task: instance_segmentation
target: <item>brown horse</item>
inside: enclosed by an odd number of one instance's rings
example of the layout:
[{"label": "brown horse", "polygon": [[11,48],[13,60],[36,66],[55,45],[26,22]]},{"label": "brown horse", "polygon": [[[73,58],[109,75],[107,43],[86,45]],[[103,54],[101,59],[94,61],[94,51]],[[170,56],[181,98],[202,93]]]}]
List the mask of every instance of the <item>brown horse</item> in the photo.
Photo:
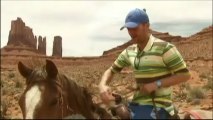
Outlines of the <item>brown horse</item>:
[{"label": "brown horse", "polygon": [[78,85],[72,80],[71,80],[64,75],[59,73],[57,68],[55,64],[50,60],[46,60],[46,65],[38,69],[31,69],[26,66],[21,62],[18,63],[18,69],[20,73],[26,80],[26,88],[19,100],[19,104],[23,114],[23,118],[35,119],[44,118],[55,118],[53,119],[60,118],[58,119],[65,118],[88,118],[92,119],[103,118],[110,118],[110,114],[107,113],[104,109],[93,103],[92,98],[85,88]]}]

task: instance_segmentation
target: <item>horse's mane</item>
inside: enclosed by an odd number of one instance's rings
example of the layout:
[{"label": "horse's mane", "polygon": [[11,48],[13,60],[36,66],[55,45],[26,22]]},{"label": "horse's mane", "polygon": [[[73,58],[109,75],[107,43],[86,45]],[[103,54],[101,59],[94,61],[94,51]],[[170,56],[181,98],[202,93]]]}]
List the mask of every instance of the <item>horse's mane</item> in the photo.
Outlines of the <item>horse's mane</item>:
[{"label": "horse's mane", "polygon": [[[78,84],[76,82],[73,78],[69,78],[59,70],[58,69],[57,79],[56,77],[57,82],[61,87],[60,93],[61,92],[66,93],[68,101],[67,100],[68,104],[74,112],[74,113],[78,114],[79,113],[83,115],[87,118],[94,118],[94,114],[92,113],[96,112],[98,114],[105,114],[105,111],[100,107],[94,103],[93,104],[92,97],[92,93],[89,92],[88,88],[81,86]],[[33,74],[31,74],[32,79],[30,79],[35,81],[33,82],[38,82],[48,78],[47,77],[47,73],[45,68],[45,64],[44,60],[40,59],[33,58],[31,59],[30,59],[26,62],[31,69],[33,69]],[[56,83],[55,85],[57,85]]]},{"label": "horse's mane", "polygon": [[83,114],[89,115],[84,117],[91,117],[91,113],[89,111],[93,110],[94,112],[95,108],[94,104],[92,100],[92,96],[91,93],[88,92],[87,88],[84,87],[79,85],[72,79],[70,79],[65,75],[61,73],[59,73],[58,76],[60,81],[63,86],[67,88],[68,94],[69,105],[71,106],[73,110],[76,110],[76,112],[81,112]]},{"label": "horse's mane", "polygon": [[94,103],[92,100],[92,93],[89,92],[88,88],[86,88],[77,84],[72,78],[67,78],[67,76],[63,74],[59,73],[61,74],[58,74],[60,79],[64,81],[63,84],[64,85],[66,84],[68,88],[68,91],[70,91],[69,96],[69,101],[71,107],[72,105],[73,109],[78,110],[87,118],[94,118],[94,113],[100,117],[100,118],[104,118],[108,119],[112,117],[111,116],[105,109],[100,107],[99,105]]}]

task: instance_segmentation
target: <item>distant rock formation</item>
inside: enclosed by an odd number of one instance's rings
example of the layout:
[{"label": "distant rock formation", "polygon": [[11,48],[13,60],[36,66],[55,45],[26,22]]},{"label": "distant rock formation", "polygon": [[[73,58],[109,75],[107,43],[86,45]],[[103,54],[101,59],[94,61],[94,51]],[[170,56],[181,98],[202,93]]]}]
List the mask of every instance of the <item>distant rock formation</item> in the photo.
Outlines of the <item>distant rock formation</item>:
[{"label": "distant rock formation", "polygon": [[25,24],[22,20],[22,19],[18,17],[17,20],[11,22],[11,29],[9,33],[9,36],[7,45],[20,46],[26,46],[31,48],[36,49],[37,44],[37,40],[35,39],[31,28],[27,26],[25,26]]},{"label": "distant rock formation", "polygon": [[[168,34],[170,33],[163,33],[157,32],[152,30],[152,35],[163,40],[170,42],[175,45],[185,60],[193,60],[202,59],[207,60],[212,59],[213,53],[212,54],[213,49],[212,44],[213,46],[213,37],[212,39],[213,31],[213,26],[208,26],[210,27],[205,28],[199,32],[189,37],[185,38],[178,36],[172,36]],[[111,49],[103,52],[103,56],[106,56],[111,55],[112,57],[116,57],[128,46],[132,44],[132,43],[133,42],[129,41],[124,44]]]},{"label": "distant rock formation", "polygon": [[60,36],[55,36],[54,38],[53,45],[53,49],[52,56],[62,57],[62,37]]},{"label": "distant rock formation", "polygon": [[[183,40],[187,39],[180,36],[173,36],[168,33],[163,33],[152,30],[151,31],[152,35],[156,37],[166,41],[169,42],[175,42]],[[122,45],[116,47],[109,50],[103,52],[103,55],[116,54],[118,54],[124,49],[128,46],[132,44],[133,44],[131,40],[127,42]]]},{"label": "distant rock formation", "polygon": [[[20,17],[17,17],[17,19],[11,21],[11,29],[9,32],[8,40],[7,45],[1,48],[1,55],[39,55],[46,56],[46,37],[38,36],[34,36],[33,31],[30,27],[26,26],[25,25],[25,24]],[[54,41],[53,48],[53,52],[52,56],[55,56],[62,57],[62,38],[59,36],[55,36]]]},{"label": "distant rock formation", "polygon": [[42,41],[42,37],[40,35],[38,38],[38,49],[39,53],[46,55],[46,38],[45,36]]},{"label": "distant rock formation", "polygon": [[210,27],[205,28],[199,32],[191,36],[185,40],[184,41],[176,42],[175,44],[177,48],[185,59],[189,60],[202,59],[206,60],[209,59],[213,59],[213,52],[212,54],[213,48],[213,37],[212,39],[213,33],[213,26],[208,26]]},{"label": "distant rock formation", "polygon": [[186,39],[186,38],[179,36],[175,36],[171,35],[167,32],[165,33],[159,32],[152,30],[151,31],[152,35],[165,41],[170,42],[178,42],[182,40]]}]

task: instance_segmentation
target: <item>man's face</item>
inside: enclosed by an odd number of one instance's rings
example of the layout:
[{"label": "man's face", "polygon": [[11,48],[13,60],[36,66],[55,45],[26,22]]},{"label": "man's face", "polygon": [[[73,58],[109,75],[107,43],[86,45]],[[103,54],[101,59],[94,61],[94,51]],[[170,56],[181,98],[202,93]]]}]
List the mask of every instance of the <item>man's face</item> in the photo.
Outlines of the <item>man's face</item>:
[{"label": "man's face", "polygon": [[138,44],[142,43],[147,36],[148,32],[149,26],[148,24],[141,24],[139,25],[135,28],[127,28],[128,32],[131,37],[133,41],[133,42]]}]

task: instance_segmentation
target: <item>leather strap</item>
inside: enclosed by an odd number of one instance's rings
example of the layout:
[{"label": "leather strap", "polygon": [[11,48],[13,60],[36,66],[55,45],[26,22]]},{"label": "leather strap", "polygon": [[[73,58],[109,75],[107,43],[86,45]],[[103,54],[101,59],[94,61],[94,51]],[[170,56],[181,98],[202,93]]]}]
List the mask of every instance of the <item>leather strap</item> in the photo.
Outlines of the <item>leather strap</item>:
[{"label": "leather strap", "polygon": [[159,115],[157,109],[157,107],[154,100],[155,96],[155,91],[151,93],[152,99],[153,104],[155,113],[156,115],[156,119],[159,119]]}]

